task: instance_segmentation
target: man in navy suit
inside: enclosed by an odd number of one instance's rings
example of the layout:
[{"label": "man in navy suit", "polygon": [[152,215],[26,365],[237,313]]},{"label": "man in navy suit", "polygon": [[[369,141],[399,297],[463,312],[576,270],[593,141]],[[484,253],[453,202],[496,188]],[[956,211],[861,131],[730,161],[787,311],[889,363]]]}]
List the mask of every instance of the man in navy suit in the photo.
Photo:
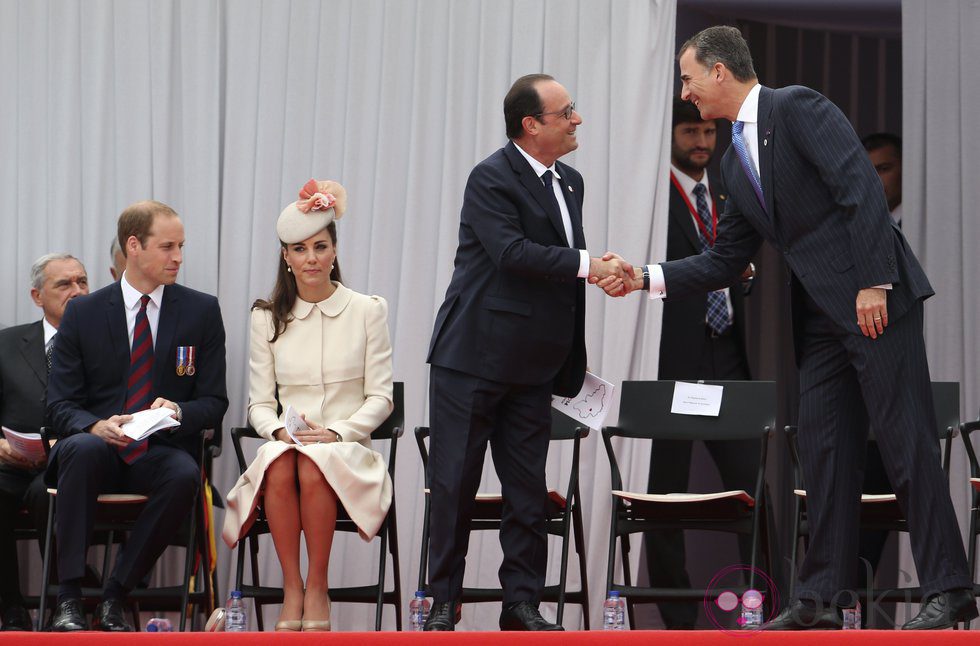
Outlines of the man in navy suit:
[{"label": "man in navy suit", "polygon": [[[44,313],[39,321],[0,330],[0,423],[5,427],[21,433],[38,433],[45,422],[45,394],[48,375],[48,364],[65,308],[71,299],[88,293],[88,275],[80,261],[66,253],[51,253],[37,258],[31,269],[31,297]],[[32,629],[30,617],[25,608],[19,585],[18,557],[13,532],[13,516],[26,506],[34,526],[43,535],[47,517],[48,496],[43,480],[44,462],[32,463],[11,448],[8,439],[0,439],[0,611],[4,631]]]},{"label": "man in navy suit", "polygon": [[[946,628],[978,615],[959,531],[941,464],[922,328],[923,300],[934,293],[921,267],[889,215],[880,181],[851,125],[837,107],[819,93],[799,85],[775,90],[759,85],[746,42],[735,27],[711,27],[684,43],[678,56],[684,99],[695,103],[703,117],[733,120],[732,145],[723,157],[722,170],[730,195],[714,247],[700,256],[644,267],[625,288],[649,288],[651,298],[680,298],[731,284],[765,239],[782,253],[792,275],[794,341],[800,373],[799,440],[803,473],[808,492],[809,547],[799,573],[796,599],[766,626],[771,629],[839,628],[841,607],[854,604],[860,494],[869,424],[877,439],[888,475],[909,523],[911,544],[924,600],[920,613],[902,627],[906,629]],[[610,280],[606,291],[616,292],[619,287]]]},{"label": "man in navy suit", "polygon": [[[218,428],[227,407],[225,376],[225,335],[217,298],[176,284],[185,237],[181,220],[169,206],[153,200],[129,205],[120,216],[116,230],[127,261],[123,279],[69,304],[61,324],[48,385],[48,413],[58,442],[53,446],[46,474],[47,485],[57,487],[56,526],[59,588],[58,605],[51,625],[54,631],[85,630],[87,624],[80,600],[85,560],[95,521],[96,498],[100,493],[121,492],[142,494],[150,497],[119,555],[95,615],[96,624],[105,631],[132,631],[125,617],[125,596],[144,578],[183,520],[192,512],[201,476],[196,460],[202,429]],[[180,425],[137,443],[125,435],[121,426],[131,420],[131,412],[166,406]]]},{"label": "man in navy suit", "polygon": [[431,435],[429,473],[431,495],[429,580],[434,602],[425,630],[453,630],[461,591],[470,522],[488,440],[502,488],[504,507],[500,537],[503,553],[500,577],[505,599],[499,623],[502,630],[563,630],[542,618],[537,609],[546,569],[547,543],[544,520],[547,491],[544,475],[550,432],[551,393],[575,396],[583,383],[586,363],[584,332],[584,279],[633,271],[622,261],[591,258],[586,250],[582,224],[583,180],[576,170],[556,160],[577,148],[576,129],[583,122],[565,88],[548,75],[534,74],[517,79],[504,100],[504,117],[509,143],[472,169],[464,194],[454,272],[435,322],[429,353]]},{"label": "man in navy suit", "polygon": [[[744,341],[744,297],[742,284],[737,284],[710,294],[702,293],[664,303],[660,345],[658,378],[665,380],[748,380],[750,376]],[[718,176],[708,170],[715,150],[717,126],[715,120],[703,120],[693,104],[676,97],[673,103],[669,202],[666,259],[673,260],[699,254],[714,243],[719,213],[723,211],[727,193]],[[667,588],[691,588],[685,565],[684,533],[680,529],[645,533],[648,572],[651,586]],[[656,440],[652,445],[648,492],[663,493],[688,491],[693,442],[680,440]],[[758,469],[758,445],[753,441],[710,441],[705,443],[726,489],[752,490]],[[657,606],[667,629],[694,629],[699,603],[694,601],[661,601]],[[751,562],[751,536],[740,536],[739,541],[743,562]]]}]

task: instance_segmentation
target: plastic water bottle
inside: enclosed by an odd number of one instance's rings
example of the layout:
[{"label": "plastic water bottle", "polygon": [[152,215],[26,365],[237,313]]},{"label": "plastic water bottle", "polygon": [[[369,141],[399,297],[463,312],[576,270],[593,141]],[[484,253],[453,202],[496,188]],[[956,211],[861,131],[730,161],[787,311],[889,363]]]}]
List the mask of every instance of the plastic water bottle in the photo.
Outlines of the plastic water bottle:
[{"label": "plastic water bottle", "polygon": [[172,624],[169,619],[156,617],[149,619],[144,630],[147,632],[173,632]]},{"label": "plastic water bottle", "polygon": [[752,589],[748,589],[742,596],[740,617],[738,622],[742,629],[757,629],[761,627],[762,623],[762,614],[763,596],[759,591]]},{"label": "plastic water bottle", "polygon": [[618,590],[609,591],[608,596],[603,606],[603,630],[625,630],[625,600],[621,598]]},{"label": "plastic water bottle", "polygon": [[843,624],[842,628],[845,629],[858,630],[862,629],[862,622],[861,605],[859,601],[856,603],[854,608],[843,608],[842,612]]},{"label": "plastic water bottle", "polygon": [[244,600],[239,590],[233,590],[226,605],[225,628],[225,632],[244,632],[248,631],[248,620],[247,611]]},{"label": "plastic water bottle", "polygon": [[423,590],[418,590],[410,603],[409,609],[410,631],[422,631],[428,617],[430,609],[430,603]]}]

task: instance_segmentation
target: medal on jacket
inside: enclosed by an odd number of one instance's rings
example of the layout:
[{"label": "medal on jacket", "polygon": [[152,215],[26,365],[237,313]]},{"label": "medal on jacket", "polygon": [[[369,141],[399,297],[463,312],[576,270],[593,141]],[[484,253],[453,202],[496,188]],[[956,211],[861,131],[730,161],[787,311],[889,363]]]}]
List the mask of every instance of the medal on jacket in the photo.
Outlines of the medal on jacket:
[{"label": "medal on jacket", "polygon": [[193,376],[196,371],[195,362],[196,346],[178,346],[176,352],[176,374],[179,376]]}]

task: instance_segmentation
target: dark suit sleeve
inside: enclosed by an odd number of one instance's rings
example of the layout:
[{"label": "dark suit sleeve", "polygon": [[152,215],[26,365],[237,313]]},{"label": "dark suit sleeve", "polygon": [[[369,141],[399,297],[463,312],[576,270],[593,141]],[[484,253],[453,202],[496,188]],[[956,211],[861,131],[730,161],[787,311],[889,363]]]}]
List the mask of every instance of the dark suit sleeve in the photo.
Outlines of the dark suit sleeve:
[{"label": "dark suit sleeve", "polygon": [[85,432],[101,418],[85,409],[82,404],[87,400],[87,391],[84,379],[85,372],[82,358],[81,343],[82,336],[81,323],[77,303],[69,301],[58,329],[58,336],[53,351],[51,372],[48,377],[47,396],[47,405],[48,417],[56,437],[64,437],[78,433]]},{"label": "dark suit sleeve", "polygon": [[719,217],[716,241],[712,247],[699,254],[678,260],[662,263],[667,296],[667,301],[733,286],[761,245],[761,237],[739,211],[733,199],[728,199],[725,204],[724,213]]},{"label": "dark suit sleeve", "polygon": [[219,428],[228,406],[226,386],[226,361],[225,332],[219,304],[216,298],[207,295],[205,313],[201,320],[206,330],[202,347],[198,350],[197,369],[192,396],[186,401],[178,401],[182,411],[182,422],[176,433],[178,437],[199,434],[201,430],[211,428],[215,429]]},{"label": "dark suit sleeve", "polygon": [[786,121],[785,136],[791,137],[796,148],[816,169],[842,214],[848,219],[851,247],[851,257],[857,273],[859,287],[867,287],[897,282],[898,276],[893,263],[888,263],[888,257],[893,254],[894,240],[882,187],[867,154],[846,117],[830,100],[818,93],[805,87],[787,88],[780,111]]},{"label": "dark suit sleeve", "polygon": [[580,250],[563,246],[540,244],[529,239],[521,221],[521,208],[528,209],[520,202],[530,202],[531,196],[517,194],[525,189],[515,182],[506,183],[498,170],[485,163],[476,167],[471,174],[466,187],[461,214],[462,226],[469,226],[495,266],[502,271],[541,276],[563,276],[573,280],[577,276],[580,262]]}]

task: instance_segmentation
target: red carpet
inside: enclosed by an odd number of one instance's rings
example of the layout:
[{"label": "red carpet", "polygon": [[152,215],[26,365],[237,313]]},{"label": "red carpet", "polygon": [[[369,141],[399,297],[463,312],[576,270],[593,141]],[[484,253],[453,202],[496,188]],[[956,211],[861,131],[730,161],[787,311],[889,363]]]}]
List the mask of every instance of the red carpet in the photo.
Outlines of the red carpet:
[{"label": "red carpet", "polygon": [[263,633],[234,633],[108,634],[95,632],[64,635],[45,633],[0,633],[0,646],[15,645],[22,646],[121,646],[125,644],[184,644],[196,646],[292,646],[300,644],[356,644],[360,646],[391,646],[429,644],[456,644],[467,646],[531,645],[548,644],[567,646],[614,645],[633,646],[655,644],[690,646],[739,645],[786,645],[793,646],[850,644],[872,646],[941,646],[961,644],[980,644],[980,633],[964,631],[940,631],[929,633],[863,630],[854,631],[783,633],[723,633],[719,631],[628,631],[615,633],[599,631],[540,634],[485,632],[463,632],[451,634],[381,632],[377,633],[301,633],[285,634]]}]

